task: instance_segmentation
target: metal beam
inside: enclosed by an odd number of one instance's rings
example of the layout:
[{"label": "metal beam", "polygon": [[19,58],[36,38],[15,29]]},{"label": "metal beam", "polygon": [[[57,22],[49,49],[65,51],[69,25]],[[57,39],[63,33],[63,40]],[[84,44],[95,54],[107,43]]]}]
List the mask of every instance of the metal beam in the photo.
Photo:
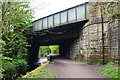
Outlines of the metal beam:
[{"label": "metal beam", "polygon": [[33,32],[38,31],[45,29],[51,28],[52,26],[52,28],[55,27],[65,25],[67,24],[79,22],[84,20],[88,20],[89,18],[89,10],[88,12],[89,8],[89,3],[87,2],[88,3],[81,4],[71,8],[64,10],[48,16],[44,17],[33,22],[34,26],[33,27]]}]

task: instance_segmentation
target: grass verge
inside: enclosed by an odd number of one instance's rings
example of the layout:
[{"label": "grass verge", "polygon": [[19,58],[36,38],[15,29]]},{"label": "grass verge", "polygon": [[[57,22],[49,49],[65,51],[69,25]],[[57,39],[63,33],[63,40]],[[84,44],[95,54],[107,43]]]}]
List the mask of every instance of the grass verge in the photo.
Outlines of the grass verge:
[{"label": "grass verge", "polygon": [[118,74],[120,73],[119,68],[120,70],[120,67],[118,65],[118,61],[114,61],[116,62],[110,62],[108,63],[104,66],[99,68],[99,73],[103,75],[107,76],[113,79],[117,79],[120,78]]},{"label": "grass verge", "polygon": [[49,65],[49,61],[39,67],[32,71],[27,73],[27,74],[22,77],[23,78],[56,78],[56,77],[52,72],[42,69],[43,67],[47,66],[48,63]]}]

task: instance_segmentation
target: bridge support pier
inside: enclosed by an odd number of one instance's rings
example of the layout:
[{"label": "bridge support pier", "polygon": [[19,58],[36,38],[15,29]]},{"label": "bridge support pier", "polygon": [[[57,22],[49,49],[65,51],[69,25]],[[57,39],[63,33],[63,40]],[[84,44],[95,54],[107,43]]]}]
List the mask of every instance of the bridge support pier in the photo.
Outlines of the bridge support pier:
[{"label": "bridge support pier", "polygon": [[38,60],[39,50],[39,45],[38,45],[34,43],[33,44],[32,42],[31,47],[29,47],[28,52],[28,61],[29,63],[28,64],[30,68],[30,70],[35,68],[35,62],[39,61]]},{"label": "bridge support pier", "polygon": [[69,53],[70,55],[70,48],[69,50],[70,42],[72,41],[62,41],[60,45],[59,46],[59,53],[60,57],[64,58],[68,58],[69,60],[70,56]]},{"label": "bridge support pier", "polygon": [[79,50],[79,39],[70,39],[72,40],[68,40],[62,41],[60,45],[59,46],[60,55],[61,57],[75,60],[76,54],[78,54]]}]

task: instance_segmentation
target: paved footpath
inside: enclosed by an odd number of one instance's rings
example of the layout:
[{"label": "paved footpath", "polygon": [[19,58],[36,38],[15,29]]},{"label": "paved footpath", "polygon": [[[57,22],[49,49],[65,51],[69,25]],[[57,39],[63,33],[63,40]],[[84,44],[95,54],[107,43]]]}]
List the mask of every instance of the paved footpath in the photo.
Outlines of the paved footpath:
[{"label": "paved footpath", "polygon": [[51,63],[47,65],[44,69],[54,72],[56,73],[54,74],[58,77],[56,78],[107,78],[107,77],[100,75],[98,75],[96,69],[98,66],[99,65],[89,65],[85,63],[80,62],[67,59],[56,59],[52,61],[55,63]]}]

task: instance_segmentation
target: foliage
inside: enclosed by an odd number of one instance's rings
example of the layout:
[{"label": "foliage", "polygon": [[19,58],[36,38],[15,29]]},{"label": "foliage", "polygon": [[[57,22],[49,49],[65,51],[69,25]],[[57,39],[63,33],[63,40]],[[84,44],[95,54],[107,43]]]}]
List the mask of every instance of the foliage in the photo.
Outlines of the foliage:
[{"label": "foliage", "polygon": [[4,69],[2,67],[0,70],[0,78],[3,78],[3,76],[2,72],[4,72]]},{"label": "foliage", "polygon": [[59,46],[57,45],[53,45],[55,46],[49,46],[51,50],[51,52],[52,54],[57,53],[59,53]]},{"label": "foliage", "polygon": [[[24,74],[27,69],[28,65],[27,64],[27,47],[28,45],[27,40],[25,36],[25,32],[26,30],[29,31],[29,27],[33,26],[32,25],[31,23],[33,16],[32,17],[33,12],[28,5],[30,3],[26,2],[25,3],[21,2],[3,2],[2,5],[2,26],[1,24],[2,32],[2,54],[3,52],[2,58],[3,56],[2,61],[2,65],[4,70],[3,73],[3,78],[6,79],[11,79],[22,74]],[[0,47],[1,49],[1,45]]]},{"label": "foliage", "polygon": [[[18,55],[14,58],[15,57],[11,58],[9,57],[5,57],[3,56],[2,61],[3,71],[4,69],[3,73],[4,75],[4,79],[13,79],[13,78],[18,76],[19,75],[24,74],[26,71],[28,66],[27,63],[26,59],[24,59],[20,57],[21,55],[20,54]],[[9,66],[8,67],[8,65],[9,65]]]},{"label": "foliage", "polygon": [[45,57],[46,52],[47,53],[51,53],[54,54],[55,53],[59,53],[59,46],[57,45],[53,45],[55,46],[41,46],[40,49],[40,53],[42,56],[40,57]]},{"label": "foliage", "polygon": [[49,46],[42,46],[41,45],[40,50],[41,55],[44,55],[40,57],[45,57],[45,56],[46,53],[50,53],[51,52],[51,48],[50,50]]},{"label": "foliage", "polygon": [[100,73],[104,75],[108,76],[112,78],[118,78],[118,70],[119,72],[118,67],[118,61],[114,61],[116,62],[110,62],[106,64],[108,65],[104,65],[106,66],[100,68]]},{"label": "foliage", "polygon": [[115,20],[113,19],[119,19],[120,17],[120,11],[119,7],[120,5],[120,1],[118,2],[101,2],[99,7],[102,9],[102,12],[101,12],[105,17],[109,15],[111,19]]}]

